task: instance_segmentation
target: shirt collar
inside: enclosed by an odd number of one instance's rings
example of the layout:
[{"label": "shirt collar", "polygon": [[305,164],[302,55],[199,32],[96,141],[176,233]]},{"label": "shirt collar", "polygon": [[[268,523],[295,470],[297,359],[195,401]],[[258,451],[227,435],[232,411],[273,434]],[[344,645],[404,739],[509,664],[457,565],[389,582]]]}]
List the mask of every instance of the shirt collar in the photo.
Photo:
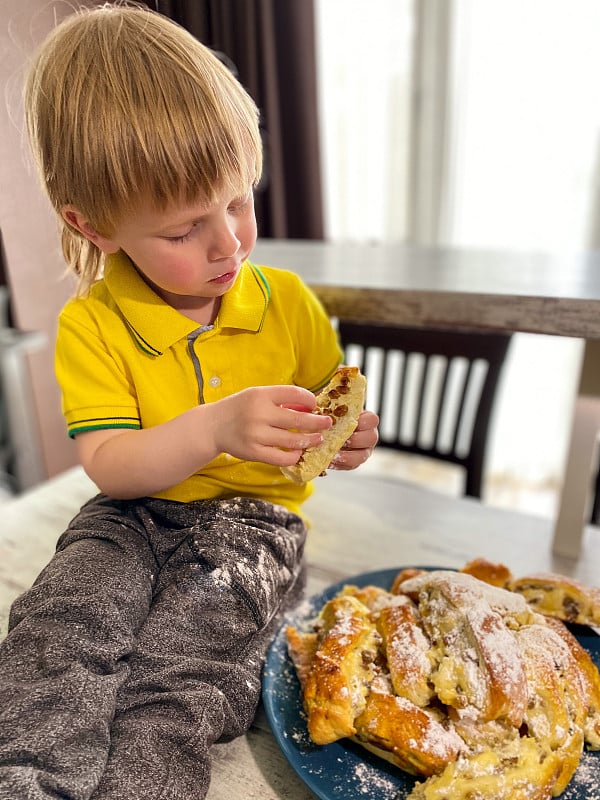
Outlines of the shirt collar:
[{"label": "shirt collar", "polygon": [[[199,324],[185,316],[167,304],[143,280],[129,259],[123,252],[107,255],[104,280],[109,292],[124,318],[137,345],[150,355],[158,356],[178,341],[199,329]],[[223,297],[214,328],[235,328],[258,332],[262,326],[270,295],[269,284],[261,271],[247,260],[242,266],[234,285]]]}]

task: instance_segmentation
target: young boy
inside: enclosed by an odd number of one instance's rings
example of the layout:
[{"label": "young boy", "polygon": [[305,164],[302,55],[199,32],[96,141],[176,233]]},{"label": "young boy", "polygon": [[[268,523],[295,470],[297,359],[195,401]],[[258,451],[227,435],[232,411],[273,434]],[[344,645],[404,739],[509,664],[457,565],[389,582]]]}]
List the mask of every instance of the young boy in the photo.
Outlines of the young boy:
[{"label": "young boy", "polygon": [[[318,443],[331,420],[314,413],[314,392],[326,383],[342,358],[333,329],[316,298],[293,273],[254,265],[248,260],[257,236],[252,193],[262,171],[256,107],[227,69],[188,33],[152,11],[119,5],[73,14],[52,33],[33,62],[25,90],[28,131],[47,192],[61,220],[64,255],[79,278],[79,293],[60,313],[56,361],[66,420],[84,468],[102,492],[84,507],[60,539],[55,556],[31,588],[12,607],[9,633],[0,650],[0,798],[142,799],[203,798],[209,785],[209,747],[214,741],[242,734],[251,723],[259,697],[261,665],[282,609],[298,598],[306,527],[298,513],[311,488],[286,480],[279,467],[295,464],[304,448]],[[336,468],[353,469],[367,458],[377,440],[377,416],[363,411],[357,429],[336,459]]]}]

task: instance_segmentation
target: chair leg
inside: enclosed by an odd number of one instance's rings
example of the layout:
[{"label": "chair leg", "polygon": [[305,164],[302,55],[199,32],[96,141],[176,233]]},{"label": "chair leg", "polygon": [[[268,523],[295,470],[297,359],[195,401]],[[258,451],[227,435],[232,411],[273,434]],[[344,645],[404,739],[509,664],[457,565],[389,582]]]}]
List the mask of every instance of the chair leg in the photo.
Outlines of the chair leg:
[{"label": "chair leg", "polygon": [[569,451],[564,476],[564,480],[554,532],[552,549],[555,554],[575,558],[580,556],[585,525],[588,521],[593,470],[595,465],[600,429],[600,398],[587,396],[579,396],[575,403]]}]

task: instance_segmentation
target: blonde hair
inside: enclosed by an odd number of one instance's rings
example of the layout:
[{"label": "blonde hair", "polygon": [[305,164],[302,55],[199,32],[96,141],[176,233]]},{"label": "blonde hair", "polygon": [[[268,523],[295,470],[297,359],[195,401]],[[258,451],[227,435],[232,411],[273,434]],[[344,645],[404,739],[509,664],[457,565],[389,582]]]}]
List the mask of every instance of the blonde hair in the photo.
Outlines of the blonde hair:
[{"label": "blonde hair", "polygon": [[61,208],[72,203],[103,236],[110,236],[122,217],[145,201],[160,209],[179,202],[214,201],[219,190],[243,193],[258,182],[263,167],[257,107],[238,81],[213,53],[177,24],[142,6],[108,4],[90,10],[85,8],[64,20],[46,39],[35,59],[25,84],[25,109],[27,129],[42,181],[61,222],[63,251],[68,264],[79,277],[79,292],[84,292],[102,273],[102,252],[60,217]]}]

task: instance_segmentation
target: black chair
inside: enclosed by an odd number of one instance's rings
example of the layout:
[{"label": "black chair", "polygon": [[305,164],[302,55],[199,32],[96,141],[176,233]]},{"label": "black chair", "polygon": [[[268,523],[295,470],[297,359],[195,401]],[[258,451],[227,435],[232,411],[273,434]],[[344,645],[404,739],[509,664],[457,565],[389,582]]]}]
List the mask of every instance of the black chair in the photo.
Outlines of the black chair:
[{"label": "black chair", "polygon": [[368,379],[367,407],[380,415],[379,446],[448,462],[464,467],[466,474],[464,494],[480,499],[489,425],[498,381],[511,338],[511,334],[409,327],[338,320],[338,331],[347,364],[359,366]]},{"label": "black chair", "polygon": [[595,477],[593,482],[592,491],[592,500],[589,523],[596,526],[600,526],[600,463],[596,469]]}]

